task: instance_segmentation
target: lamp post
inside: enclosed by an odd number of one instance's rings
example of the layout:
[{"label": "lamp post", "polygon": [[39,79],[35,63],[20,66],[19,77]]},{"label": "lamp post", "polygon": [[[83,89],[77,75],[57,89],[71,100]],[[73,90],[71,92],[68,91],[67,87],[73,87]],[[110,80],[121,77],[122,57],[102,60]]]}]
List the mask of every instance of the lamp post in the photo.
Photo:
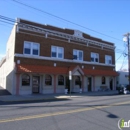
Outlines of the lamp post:
[{"label": "lamp post", "polygon": [[128,46],[128,68],[129,74],[128,73],[129,85],[130,87],[130,50],[129,39],[130,33],[128,33],[124,35],[123,41],[126,42],[127,42]]}]

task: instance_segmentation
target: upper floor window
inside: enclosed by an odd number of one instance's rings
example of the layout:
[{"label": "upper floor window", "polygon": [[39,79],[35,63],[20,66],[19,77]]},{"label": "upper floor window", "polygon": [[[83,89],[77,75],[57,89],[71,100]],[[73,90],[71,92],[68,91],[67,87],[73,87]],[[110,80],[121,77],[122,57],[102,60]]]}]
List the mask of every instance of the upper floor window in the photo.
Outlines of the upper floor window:
[{"label": "upper floor window", "polygon": [[35,55],[39,55],[39,44],[37,43],[32,42],[24,41],[24,54]]},{"label": "upper floor window", "polygon": [[74,60],[78,60],[82,61],[83,59],[83,51],[79,50],[75,50],[74,48],[73,53],[73,58]]},{"label": "upper floor window", "polygon": [[112,64],[112,57],[109,55],[105,55],[105,64]]},{"label": "upper floor window", "polygon": [[99,62],[99,54],[97,53],[93,53],[92,51],[91,56],[91,62]]},{"label": "upper floor window", "polygon": [[63,47],[53,46],[51,48],[51,57],[58,58],[59,58],[63,59],[64,55],[64,51]]}]

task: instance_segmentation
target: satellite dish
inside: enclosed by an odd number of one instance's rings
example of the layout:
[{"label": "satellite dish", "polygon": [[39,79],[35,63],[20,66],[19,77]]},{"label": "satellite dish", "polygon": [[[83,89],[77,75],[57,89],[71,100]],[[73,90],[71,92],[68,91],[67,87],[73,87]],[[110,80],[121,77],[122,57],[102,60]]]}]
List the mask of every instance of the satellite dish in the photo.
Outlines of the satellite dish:
[{"label": "satellite dish", "polygon": [[128,40],[127,37],[124,37],[123,40],[125,42],[129,41]]}]

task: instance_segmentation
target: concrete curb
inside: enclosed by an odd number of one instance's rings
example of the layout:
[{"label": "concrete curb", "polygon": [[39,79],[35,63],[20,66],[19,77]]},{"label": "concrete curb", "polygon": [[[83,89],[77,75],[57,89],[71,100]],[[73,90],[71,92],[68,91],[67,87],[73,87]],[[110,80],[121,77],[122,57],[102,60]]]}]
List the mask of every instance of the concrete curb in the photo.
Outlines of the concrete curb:
[{"label": "concrete curb", "polygon": [[14,102],[30,102],[43,101],[47,101],[51,100],[55,101],[58,100],[56,101],[63,100],[69,100],[73,98],[87,97],[88,95],[88,97],[92,96],[90,97],[99,96],[107,96],[112,95],[116,95],[119,93],[116,91],[109,91],[111,92],[107,91],[109,92],[94,92],[86,93],[78,94],[74,94],[68,95],[70,94],[64,95],[59,94],[61,95],[37,95],[21,96],[11,96],[13,95],[5,96],[0,96],[0,101],[8,103],[11,102],[9,103]]},{"label": "concrete curb", "polygon": [[67,100],[75,97],[79,97],[77,96],[70,96],[72,97],[68,96],[62,96],[64,97],[61,96],[59,97],[46,97],[34,99],[35,98],[23,99],[10,99],[12,100],[8,99],[4,99],[0,100],[0,101],[5,102],[32,102],[39,101],[43,101],[56,100],[54,101],[59,100],[57,101],[62,100]]}]

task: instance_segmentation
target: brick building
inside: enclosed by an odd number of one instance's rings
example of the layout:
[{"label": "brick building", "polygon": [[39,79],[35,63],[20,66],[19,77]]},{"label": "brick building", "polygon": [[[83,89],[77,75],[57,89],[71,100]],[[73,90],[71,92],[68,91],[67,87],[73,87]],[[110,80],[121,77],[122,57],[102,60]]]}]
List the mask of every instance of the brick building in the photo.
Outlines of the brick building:
[{"label": "brick building", "polygon": [[[66,87],[70,92],[79,92],[81,89],[83,92],[92,91],[97,91],[101,88],[115,90],[116,84],[116,78],[117,74],[115,70],[115,48],[114,44],[91,36],[82,32],[77,30],[65,29],[60,28],[48,25],[45,25],[21,19],[17,19],[17,21],[13,28],[7,43],[6,57],[1,60],[0,67],[0,85],[6,89],[13,94],[21,94],[43,93],[43,94],[50,93],[64,93]],[[72,80],[69,80],[69,74],[70,70],[72,75]]]}]

